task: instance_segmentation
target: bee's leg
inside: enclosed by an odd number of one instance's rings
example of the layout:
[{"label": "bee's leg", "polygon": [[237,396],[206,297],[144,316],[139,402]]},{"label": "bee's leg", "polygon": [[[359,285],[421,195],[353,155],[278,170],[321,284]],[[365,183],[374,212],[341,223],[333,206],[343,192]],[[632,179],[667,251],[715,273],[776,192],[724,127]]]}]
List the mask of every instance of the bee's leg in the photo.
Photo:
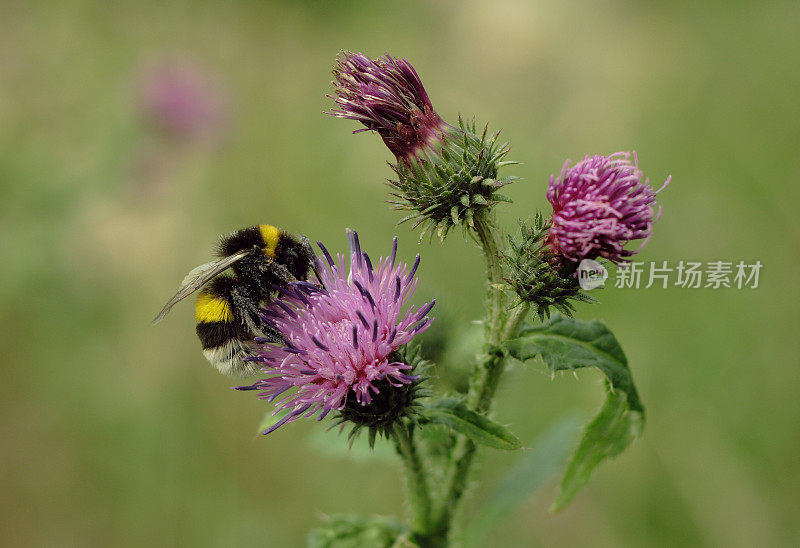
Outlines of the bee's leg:
[{"label": "bee's leg", "polygon": [[259,315],[258,308],[259,301],[251,288],[243,285],[237,285],[231,289],[231,300],[240,317],[240,321],[244,323],[250,333],[254,336],[262,330],[263,322]]},{"label": "bee's leg", "polygon": [[296,279],[289,271],[285,266],[274,261],[269,262],[269,266],[272,276],[278,281],[277,285],[285,286],[292,282],[296,281]]},{"label": "bee's leg", "polygon": [[267,340],[263,342],[269,342],[277,344],[285,345],[289,344],[285,336],[279,331],[274,327],[264,322],[262,325],[264,339]]},{"label": "bee's leg", "polygon": [[240,313],[253,338],[260,337],[266,339],[261,342],[270,342],[278,344],[288,344],[283,334],[260,315],[259,310],[259,300],[251,290],[245,286],[236,286],[231,291],[231,297],[234,305]]},{"label": "bee's leg", "polygon": [[315,275],[320,285],[324,289],[326,289],[323,282],[317,267],[316,254],[315,254],[308,238],[303,234],[301,234],[301,242],[304,248],[308,255],[311,268]]}]

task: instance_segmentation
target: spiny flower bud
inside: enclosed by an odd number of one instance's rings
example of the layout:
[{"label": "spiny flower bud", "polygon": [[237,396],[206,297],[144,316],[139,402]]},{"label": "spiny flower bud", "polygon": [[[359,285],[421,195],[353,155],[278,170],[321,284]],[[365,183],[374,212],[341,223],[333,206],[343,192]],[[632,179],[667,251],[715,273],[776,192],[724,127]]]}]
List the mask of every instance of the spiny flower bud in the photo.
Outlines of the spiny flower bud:
[{"label": "spiny flower bud", "polygon": [[552,308],[570,317],[575,309],[571,301],[584,302],[594,302],[592,298],[582,292],[575,274],[575,264],[561,261],[559,257],[551,251],[547,243],[549,224],[538,212],[531,226],[520,220],[520,234],[517,240],[508,236],[508,249],[502,254],[508,276],[505,280],[517,294],[522,302],[530,303],[533,311],[542,320],[550,317],[550,309]]},{"label": "spiny flower bud", "polygon": [[[548,243],[554,253],[572,262],[603,257],[616,264],[623,263],[642,248],[652,235],[652,224],[660,217],[661,207],[655,215],[653,208],[656,195],[668,185],[670,177],[657,192],[649,186],[647,178],[643,181],[634,152],[634,164],[630,163],[630,153],[620,152],[607,156],[587,156],[570,169],[568,160],[557,179],[551,176],[547,197],[553,208],[553,212]],[[633,240],[644,240],[637,250],[628,250],[623,247]]]},{"label": "spiny flower bud", "polygon": [[444,239],[451,227],[462,225],[474,228],[474,219],[477,215],[486,214],[498,203],[512,201],[496,191],[518,179],[513,176],[498,178],[499,167],[517,162],[503,160],[510,150],[508,143],[498,142],[499,132],[489,135],[487,126],[480,135],[476,134],[475,122],[468,123],[459,117],[459,127],[449,132],[437,148],[427,150],[410,163],[400,162],[392,166],[398,178],[389,182],[397,199],[390,202],[398,209],[414,212],[401,219],[400,223],[413,220],[414,226],[424,225],[420,237],[435,229],[440,239]]},{"label": "spiny flower bud", "polygon": [[497,141],[499,133],[488,135],[486,127],[479,136],[474,123],[466,123],[459,117],[458,127],[445,123],[435,111],[417,73],[408,61],[395,59],[389,55],[373,60],[360,53],[344,52],[339,58],[334,70],[336,95],[332,96],[339,108],[332,111],[335,116],[359,121],[369,130],[378,132],[398,162],[392,166],[398,180],[389,180],[396,199],[391,202],[397,209],[412,211],[401,222],[414,220],[416,226],[423,225],[421,237],[434,229],[442,240],[452,226],[458,225],[474,227],[475,216],[486,212],[499,202],[511,200],[497,193],[498,189],[512,182],[516,177],[497,178],[499,167],[517,162],[503,161],[509,150],[508,144]]}]

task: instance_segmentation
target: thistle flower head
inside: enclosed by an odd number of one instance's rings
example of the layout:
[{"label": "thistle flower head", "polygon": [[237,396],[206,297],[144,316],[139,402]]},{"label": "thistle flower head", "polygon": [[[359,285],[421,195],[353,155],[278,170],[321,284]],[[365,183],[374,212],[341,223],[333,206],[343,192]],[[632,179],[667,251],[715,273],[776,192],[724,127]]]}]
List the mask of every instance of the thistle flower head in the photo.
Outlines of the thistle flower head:
[{"label": "thistle flower head", "polygon": [[342,52],[333,71],[334,76],[335,96],[331,96],[340,108],[331,111],[334,116],[360,121],[366,128],[357,131],[375,130],[398,160],[414,158],[419,151],[441,139],[443,132],[449,127],[435,111],[416,71],[406,59],[399,60],[387,54],[374,60],[361,53]]},{"label": "thistle flower head", "polygon": [[[658,191],[654,191],[642,177],[635,154],[631,165],[629,153],[619,152],[608,156],[588,156],[571,168],[568,161],[558,177],[551,176],[547,197],[553,208],[548,243],[554,253],[572,262],[603,257],[617,264],[626,262],[627,258],[637,253],[652,235],[652,225],[660,215],[660,207],[657,214],[653,210],[656,194],[669,183],[669,178]],[[637,250],[625,250],[625,245],[634,240],[644,240]]]},{"label": "thistle flower head", "polygon": [[517,177],[498,177],[499,168],[516,162],[504,160],[510,146],[498,140],[499,132],[488,134],[488,127],[476,132],[475,122],[466,122],[459,116],[459,126],[448,125],[436,113],[416,71],[406,60],[399,60],[389,55],[373,60],[360,53],[344,52],[339,57],[334,71],[336,94],[332,97],[338,105],[331,115],[360,121],[367,128],[356,131],[375,130],[395,155],[397,162],[392,167],[398,179],[388,181],[393,190],[391,203],[398,209],[409,212],[400,222],[413,221],[414,227],[422,226],[420,237],[436,233],[442,241],[453,226],[474,227],[474,216],[488,213],[498,202],[511,200],[496,192]]},{"label": "thistle flower head", "polygon": [[405,399],[402,395],[395,397],[394,392],[411,393],[419,377],[412,374],[413,364],[403,358],[402,347],[428,328],[432,319],[427,316],[435,302],[428,303],[417,309],[404,307],[418,285],[415,275],[419,262],[419,255],[411,268],[396,261],[397,240],[389,257],[380,259],[374,266],[367,254],[361,250],[357,234],[350,231],[349,273],[340,254],[335,261],[321,243],[324,259],[316,258],[320,286],[299,281],[281,290],[281,295],[263,311],[263,319],[284,338],[280,345],[263,339],[260,354],[252,359],[264,363],[262,371],[270,376],[242,389],[261,390],[259,398],[271,401],[288,392],[277,404],[276,413],[285,409],[289,413],[264,432],[269,433],[286,423],[319,412],[318,421],[331,411],[352,412],[362,409],[390,421],[403,413],[400,407],[389,413],[373,408],[387,402],[395,405]]}]

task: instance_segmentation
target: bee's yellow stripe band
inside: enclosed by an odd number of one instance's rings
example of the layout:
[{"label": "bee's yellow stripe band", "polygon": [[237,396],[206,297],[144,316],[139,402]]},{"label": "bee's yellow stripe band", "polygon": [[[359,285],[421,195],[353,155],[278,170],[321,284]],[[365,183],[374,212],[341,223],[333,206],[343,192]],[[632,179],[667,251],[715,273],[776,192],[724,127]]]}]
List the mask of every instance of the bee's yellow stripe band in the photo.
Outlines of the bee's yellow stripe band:
[{"label": "bee's yellow stripe band", "polygon": [[261,224],[263,225],[259,225],[259,229],[265,244],[264,252],[269,258],[274,258],[280,235],[279,229],[271,225]]},{"label": "bee's yellow stripe band", "polygon": [[233,315],[229,303],[224,299],[205,293],[200,293],[197,297],[195,305],[195,314],[197,323],[229,322],[233,322]]}]

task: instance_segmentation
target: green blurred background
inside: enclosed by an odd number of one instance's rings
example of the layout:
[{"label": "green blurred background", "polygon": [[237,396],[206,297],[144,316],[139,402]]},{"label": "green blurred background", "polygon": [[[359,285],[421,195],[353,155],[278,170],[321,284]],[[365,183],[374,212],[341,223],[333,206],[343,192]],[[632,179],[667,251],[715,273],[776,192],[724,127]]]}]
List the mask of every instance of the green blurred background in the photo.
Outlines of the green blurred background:
[{"label": "green blurred background", "polygon": [[[606,289],[599,305],[579,307],[579,318],[601,317],[616,333],[627,353],[649,417],[644,437],[619,458],[604,465],[570,508],[556,516],[546,513],[555,492],[555,478],[510,516],[491,544],[516,546],[788,546],[800,543],[800,409],[797,198],[800,179],[800,3],[721,2],[403,2],[381,7],[371,2],[134,2],[108,4],[64,1],[0,3],[0,244],[2,251],[0,355],[3,363],[0,468],[0,541],[9,545],[80,545],[299,546],[322,513],[403,514],[403,488],[395,460],[331,455],[312,442],[322,425],[302,420],[265,438],[254,436],[267,405],[228,388],[236,381],[221,377],[203,360],[194,332],[191,305],[183,302],[158,328],[149,323],[189,268],[205,261],[218,234],[265,221],[345,249],[344,227],[356,227],[371,254],[386,253],[392,234],[399,234],[403,258],[422,253],[421,297],[436,296],[440,312],[466,327],[481,314],[483,267],[477,247],[454,232],[443,246],[418,240],[386,203],[389,153],[375,135],[350,135],[356,124],[326,116],[333,60],[340,48],[407,57],[419,71],[440,115],[453,122],[459,112],[503,129],[523,179],[506,192],[516,201],[497,212],[504,227],[544,206],[547,180],[569,158],[636,148],[642,168],[657,186],[671,173],[674,182],[660,197],[665,212],[642,260],[762,261],[759,289]],[[589,372],[552,378],[535,366],[513,368],[499,394],[495,416],[529,441],[566,411],[588,420],[602,402],[601,378]],[[152,68],[166,62],[190,65],[214,100],[220,114],[203,134],[167,134],[149,119],[140,91]],[[468,518],[517,456],[486,450],[464,514]]]}]

